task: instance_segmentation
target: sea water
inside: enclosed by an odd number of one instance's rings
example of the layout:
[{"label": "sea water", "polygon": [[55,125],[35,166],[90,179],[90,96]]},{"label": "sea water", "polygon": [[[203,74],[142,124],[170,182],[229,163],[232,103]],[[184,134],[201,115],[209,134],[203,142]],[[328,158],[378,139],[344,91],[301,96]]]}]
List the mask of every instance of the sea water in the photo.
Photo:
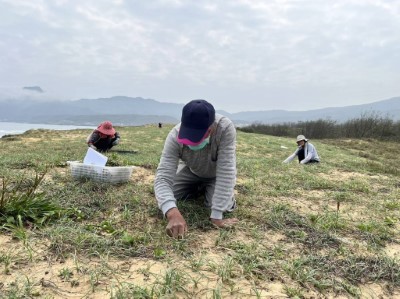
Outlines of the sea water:
[{"label": "sea water", "polygon": [[12,134],[20,134],[28,130],[35,129],[39,129],[62,130],[69,130],[82,128],[85,129],[93,129],[96,127],[88,126],[66,125],[62,125],[40,124],[21,123],[7,122],[0,122],[0,138],[5,135]]}]

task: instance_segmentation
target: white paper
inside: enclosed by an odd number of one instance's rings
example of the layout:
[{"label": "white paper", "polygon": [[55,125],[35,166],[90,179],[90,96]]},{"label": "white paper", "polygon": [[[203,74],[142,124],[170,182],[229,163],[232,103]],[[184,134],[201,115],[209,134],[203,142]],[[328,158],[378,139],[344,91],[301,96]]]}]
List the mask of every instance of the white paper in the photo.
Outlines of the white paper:
[{"label": "white paper", "polygon": [[108,157],[103,155],[95,150],[89,147],[85,157],[83,163],[88,165],[105,166],[108,159]]}]

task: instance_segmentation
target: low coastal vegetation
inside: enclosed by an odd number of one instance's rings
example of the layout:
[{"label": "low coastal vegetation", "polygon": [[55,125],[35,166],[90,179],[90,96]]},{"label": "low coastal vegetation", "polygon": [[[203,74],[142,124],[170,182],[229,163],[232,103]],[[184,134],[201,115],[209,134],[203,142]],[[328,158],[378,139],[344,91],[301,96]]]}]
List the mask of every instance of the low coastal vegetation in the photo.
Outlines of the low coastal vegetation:
[{"label": "low coastal vegetation", "polygon": [[87,150],[85,143],[89,130],[54,131],[34,130],[0,139],[0,298],[302,298],[396,298],[400,295],[400,150],[398,142],[373,139],[317,138],[307,134],[317,148],[322,161],[319,165],[282,164],[283,160],[296,148],[294,138],[238,132],[237,147],[237,184],[235,190],[239,208],[227,217],[238,217],[241,221],[237,227],[227,230],[215,229],[208,220],[209,212],[201,202],[180,202],[179,206],[188,221],[189,233],[186,238],[178,240],[168,237],[165,232],[166,221],[158,210],[154,196],[153,180],[165,139],[171,126],[119,127],[122,138],[120,145],[108,153],[109,165],[117,166],[136,165],[129,183],[113,185],[85,180],[73,180],[66,161],[82,160]]},{"label": "low coastal vegetation", "polygon": [[276,136],[289,136],[294,137],[300,134],[311,136],[315,139],[330,139],[353,138],[361,139],[370,138],[379,140],[394,141],[400,142],[400,121],[395,121],[391,118],[387,116],[383,116],[379,112],[363,113],[360,117],[348,120],[342,123],[332,120],[326,119],[322,119],[311,121],[291,122],[276,124],[266,124],[256,123],[239,129],[245,132],[258,133]]}]

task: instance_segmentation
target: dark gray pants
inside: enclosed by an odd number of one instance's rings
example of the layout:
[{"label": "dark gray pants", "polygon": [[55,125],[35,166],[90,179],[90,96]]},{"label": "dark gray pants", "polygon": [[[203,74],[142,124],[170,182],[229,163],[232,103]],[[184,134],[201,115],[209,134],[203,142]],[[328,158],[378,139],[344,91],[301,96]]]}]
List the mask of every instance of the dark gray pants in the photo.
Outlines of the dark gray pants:
[{"label": "dark gray pants", "polygon": [[[180,164],[177,171],[174,181],[173,186],[174,197],[178,200],[185,200],[196,199],[204,195],[204,202],[206,207],[211,208],[212,203],[212,199],[214,192],[215,188],[216,178],[203,178],[196,175],[184,164]],[[233,196],[231,208],[226,211],[228,212],[233,211],[236,207],[236,202]]]}]

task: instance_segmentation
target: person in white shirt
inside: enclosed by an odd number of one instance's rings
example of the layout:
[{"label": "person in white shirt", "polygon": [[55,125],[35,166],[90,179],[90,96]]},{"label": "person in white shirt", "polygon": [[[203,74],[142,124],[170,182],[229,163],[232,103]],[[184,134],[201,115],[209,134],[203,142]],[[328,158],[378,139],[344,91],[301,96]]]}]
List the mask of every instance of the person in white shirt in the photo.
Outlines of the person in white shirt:
[{"label": "person in white shirt", "polygon": [[290,162],[297,156],[300,164],[315,163],[319,163],[320,161],[317,151],[314,145],[308,142],[308,139],[303,135],[298,135],[296,141],[298,147],[295,152],[282,162],[284,163],[288,163]]}]

